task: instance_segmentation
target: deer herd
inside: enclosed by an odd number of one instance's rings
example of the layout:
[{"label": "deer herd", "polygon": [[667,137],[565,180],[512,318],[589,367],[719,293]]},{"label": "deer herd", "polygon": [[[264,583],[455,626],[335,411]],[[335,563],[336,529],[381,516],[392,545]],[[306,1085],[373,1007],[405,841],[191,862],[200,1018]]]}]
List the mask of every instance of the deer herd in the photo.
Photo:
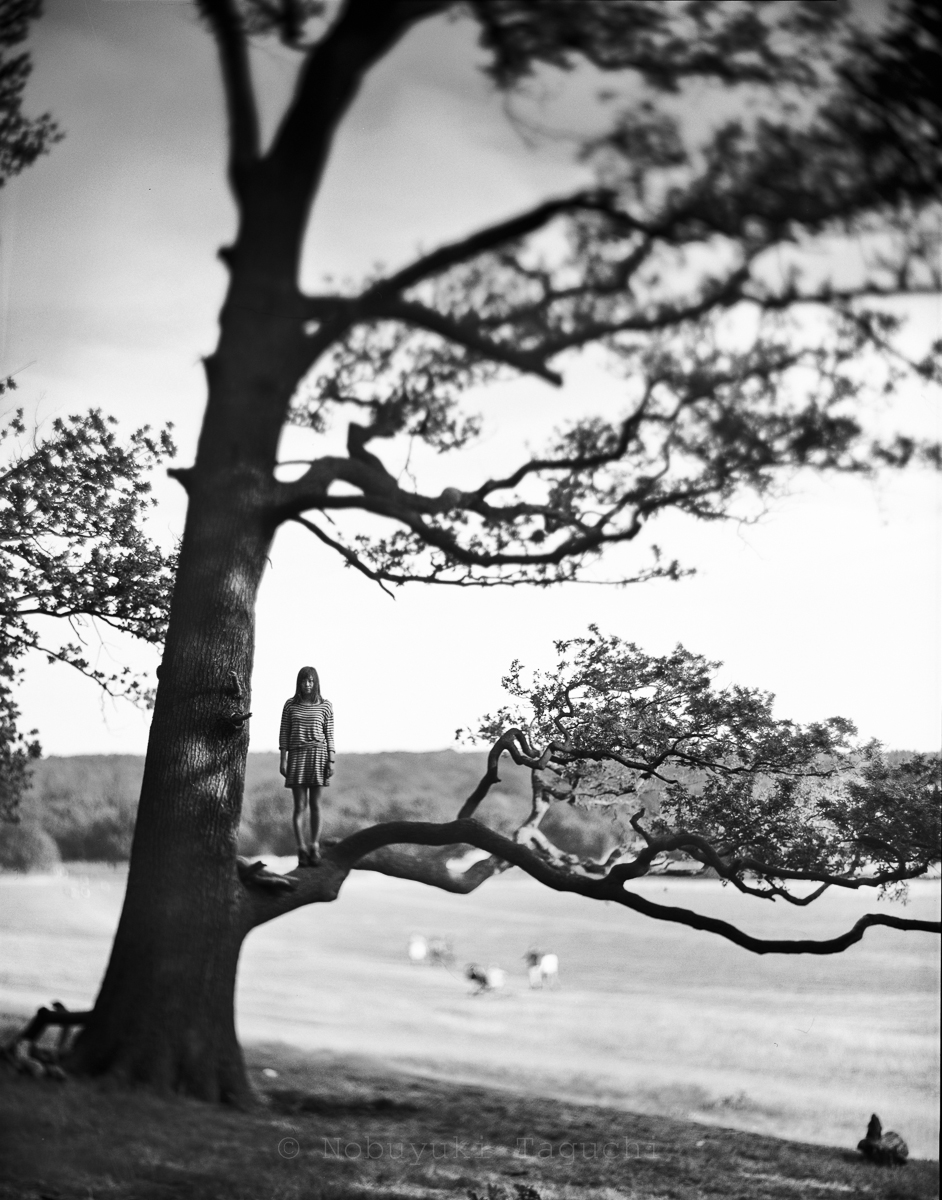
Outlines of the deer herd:
[{"label": "deer herd", "polygon": [[[410,964],[414,966],[439,965],[451,968],[457,959],[452,946],[448,940],[440,937],[428,937],[419,933],[412,933],[408,941],[407,954]],[[523,956],[529,989],[559,988],[559,959],[556,954],[531,947]],[[504,991],[509,973],[499,966],[493,964],[483,967],[476,963],[470,963],[465,966],[464,975],[474,986],[473,995]]]}]

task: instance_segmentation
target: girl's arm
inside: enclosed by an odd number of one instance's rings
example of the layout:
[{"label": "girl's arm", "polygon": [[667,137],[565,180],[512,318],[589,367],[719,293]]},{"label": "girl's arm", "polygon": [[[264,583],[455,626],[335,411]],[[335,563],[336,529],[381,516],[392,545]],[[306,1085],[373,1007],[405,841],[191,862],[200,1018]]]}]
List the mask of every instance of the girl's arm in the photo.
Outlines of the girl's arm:
[{"label": "girl's arm", "polygon": [[280,774],[284,777],[287,773],[287,757],[290,734],[291,701],[289,700],[284,706],[281,721],[279,737],[280,763]]},{"label": "girl's arm", "polygon": [[328,754],[328,774],[332,776],[335,762],[334,727],[333,709],[329,701],[325,703],[324,722],[324,731]]}]

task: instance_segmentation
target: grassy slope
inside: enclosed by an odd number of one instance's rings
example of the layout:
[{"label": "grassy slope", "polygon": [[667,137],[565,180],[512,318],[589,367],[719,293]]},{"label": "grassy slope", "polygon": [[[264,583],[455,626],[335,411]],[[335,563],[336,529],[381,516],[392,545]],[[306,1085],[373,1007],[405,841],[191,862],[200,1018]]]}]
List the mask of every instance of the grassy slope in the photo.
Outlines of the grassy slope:
[{"label": "grassy slope", "polygon": [[[368,1055],[393,1069],[491,1088],[504,1088],[829,1145],[854,1146],[872,1110],[905,1136],[916,1156],[936,1158],[938,1141],[938,949],[935,937],[875,930],[844,954],[828,958],[757,958],[715,938],[547,890],[523,877],[503,876],[469,896],[454,896],[366,872],[348,880],[338,903],[308,908],[252,932],[241,958],[236,1023],[244,1043],[285,1042],[305,1051]],[[124,871],[83,866],[58,877],[0,877],[0,1005],[24,1017],[53,998],[80,1009],[91,1004],[104,969],[123,894]],[[700,908],[764,935],[826,934],[847,927],[874,902],[851,893],[826,897],[810,909],[777,910],[712,884],[678,881],[669,886],[638,885],[656,901]],[[410,968],[404,950],[411,930],[449,936],[459,957],[455,971]],[[531,942],[556,950],[562,961],[562,988],[543,993],[528,989],[521,954]],[[500,964],[510,972],[505,994],[473,998],[459,968],[468,961]],[[939,886],[915,885],[907,914],[930,917],[938,912]]]},{"label": "grassy slope", "polygon": [[[577,1200],[581,1197],[692,1200],[711,1196],[763,1200],[842,1195],[889,1200],[918,1200],[938,1196],[938,1164],[919,1160],[897,1169],[872,1167],[851,1150],[808,1145],[669,1119],[382,1073],[363,1061],[300,1054],[279,1046],[252,1048],[249,1068],[267,1103],[247,1114],[72,1081],[57,1086],[0,1071],[0,1198],[150,1200],[201,1198],[235,1200],[366,1197],[480,1197],[484,1200]],[[526,1156],[516,1152],[520,1138],[533,1140]]]}]

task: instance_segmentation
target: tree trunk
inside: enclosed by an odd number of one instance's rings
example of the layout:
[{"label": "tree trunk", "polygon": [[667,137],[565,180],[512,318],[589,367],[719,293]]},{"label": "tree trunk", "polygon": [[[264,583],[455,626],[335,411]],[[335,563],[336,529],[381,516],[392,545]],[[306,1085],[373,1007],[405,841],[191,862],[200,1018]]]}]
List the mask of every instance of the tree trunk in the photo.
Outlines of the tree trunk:
[{"label": "tree trunk", "polygon": [[[189,493],[189,506],[147,754],[124,907],[101,993],[70,1057],[73,1070],[116,1076],[213,1100],[243,1101],[250,1093],[234,1028],[234,987],[240,945],[254,922],[252,899],[238,879],[235,854],[249,732],[226,718],[233,709],[249,709],[256,595],[278,519],[274,506],[276,450],[291,396],[316,357],[344,331],[336,321],[320,341],[304,332],[306,316],[297,287],[300,247],[337,123],[355,95],[364,74],[412,24],[444,6],[437,0],[399,6],[368,0],[343,12],[329,36],[309,55],[295,96],[269,154],[258,156],[251,91],[240,58],[238,22],[217,11],[212,19],[232,100],[230,177],[239,209],[239,232],[224,256],[231,274],[216,352],[205,362],[209,393],[194,468],[179,474]],[[321,899],[333,899],[338,885],[328,883]]]},{"label": "tree trunk", "polygon": [[77,1040],[69,1065],[80,1073],[109,1074],[164,1090],[182,1091],[210,1101],[246,1102],[250,1093],[234,1025],[234,987],[240,946],[250,926],[245,891],[236,874],[235,855],[249,731],[230,719],[234,710],[247,711],[253,657],[255,600],[274,530],[267,501],[271,472],[232,465],[201,471],[199,462],[188,480],[190,502],[148,749],[124,907],[106,975],[91,1018]]}]

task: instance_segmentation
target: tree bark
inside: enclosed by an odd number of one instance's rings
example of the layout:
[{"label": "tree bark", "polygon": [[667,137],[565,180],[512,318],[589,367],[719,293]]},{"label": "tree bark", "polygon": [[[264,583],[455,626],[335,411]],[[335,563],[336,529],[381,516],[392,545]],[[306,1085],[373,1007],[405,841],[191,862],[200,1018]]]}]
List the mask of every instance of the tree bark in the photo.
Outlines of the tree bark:
[{"label": "tree bark", "polygon": [[[190,497],[147,755],[124,906],[105,979],[90,1019],[76,1041],[69,1065],[78,1071],[119,1077],[212,1100],[245,1101],[251,1094],[234,1028],[234,990],[238,956],[244,936],[258,920],[255,900],[238,878],[236,852],[249,733],[242,723],[227,720],[233,709],[249,710],[256,596],[279,517],[274,472],[278,442],[292,393],[319,353],[344,331],[341,318],[319,337],[304,334],[306,316],[297,283],[300,246],[337,125],[369,70],[413,24],[446,7],[444,0],[349,0],[328,33],[309,54],[269,153],[259,158],[257,118],[242,29],[231,5],[209,0],[203,7],[217,38],[230,107],[230,179],[239,210],[239,234],[224,256],[231,273],[216,352],[206,362],[208,401],[193,469],[178,473]],[[345,872],[326,872],[322,900],[334,899]]]},{"label": "tree bark", "polygon": [[239,949],[251,923],[244,888],[238,879],[235,857],[248,739],[247,727],[231,719],[233,711],[248,711],[253,656],[255,599],[274,531],[269,502],[271,472],[256,466],[219,465],[205,467],[199,462],[187,479],[190,503],[150,736],[124,906],[108,968],[91,1019],[76,1041],[70,1065],[81,1073],[107,1073],[162,1089],[182,1091],[209,1100],[245,1101],[250,1093],[234,1028],[233,998]]}]

